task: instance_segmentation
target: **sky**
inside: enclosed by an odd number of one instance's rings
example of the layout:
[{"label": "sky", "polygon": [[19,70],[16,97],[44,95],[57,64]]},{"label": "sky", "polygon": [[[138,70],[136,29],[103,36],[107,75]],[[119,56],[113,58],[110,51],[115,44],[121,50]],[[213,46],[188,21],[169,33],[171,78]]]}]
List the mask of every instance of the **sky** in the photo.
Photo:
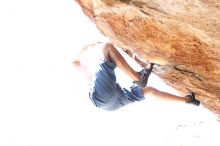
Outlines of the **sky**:
[{"label": "sky", "polygon": [[[144,101],[131,104],[115,112],[106,112],[93,106],[88,97],[88,93],[85,92],[84,80],[73,68],[72,61],[80,48],[89,43],[108,40],[100,34],[96,27],[82,12],[78,4],[71,0],[40,0],[36,1],[30,0],[8,0],[6,1],[0,1],[0,108],[0,146],[88,146],[131,146],[135,145],[142,146],[148,145],[157,146],[165,145],[174,146],[205,146],[210,145],[215,146],[219,146],[219,141],[220,127],[216,116],[203,107],[195,107],[183,104],[169,103],[165,103],[152,100],[150,97]],[[152,74],[149,81],[149,85],[170,93],[177,94],[175,90],[169,87],[159,79],[156,75]],[[122,86],[128,85],[131,81],[120,70],[116,70],[118,79]],[[140,67],[128,57],[125,53],[121,52],[133,67],[139,71]]]}]

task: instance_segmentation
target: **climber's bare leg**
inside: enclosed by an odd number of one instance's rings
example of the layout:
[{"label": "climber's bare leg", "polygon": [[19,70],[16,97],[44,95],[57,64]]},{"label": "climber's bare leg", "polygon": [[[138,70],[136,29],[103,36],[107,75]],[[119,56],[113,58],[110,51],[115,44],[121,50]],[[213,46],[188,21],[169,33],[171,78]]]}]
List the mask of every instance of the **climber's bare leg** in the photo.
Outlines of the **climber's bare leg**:
[{"label": "climber's bare leg", "polygon": [[150,96],[154,98],[166,101],[182,102],[186,102],[190,100],[190,98],[186,97],[182,97],[178,96],[168,93],[161,91],[158,90],[152,87],[147,87],[143,89],[142,90],[144,95],[146,96]]},{"label": "climber's bare leg", "polygon": [[131,67],[126,61],[123,57],[112,44],[108,43],[107,43],[104,48],[103,51],[105,59],[113,61],[116,65],[118,67],[123,71],[134,81],[139,81],[140,79],[140,75],[132,68]]}]

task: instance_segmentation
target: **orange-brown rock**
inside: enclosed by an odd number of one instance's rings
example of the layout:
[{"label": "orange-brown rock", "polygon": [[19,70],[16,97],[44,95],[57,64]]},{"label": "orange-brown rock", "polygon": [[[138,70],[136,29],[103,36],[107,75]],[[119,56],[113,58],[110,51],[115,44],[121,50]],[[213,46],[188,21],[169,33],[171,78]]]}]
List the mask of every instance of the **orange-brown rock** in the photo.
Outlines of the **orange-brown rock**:
[{"label": "orange-brown rock", "polygon": [[80,5],[85,14],[95,23],[100,31],[119,47],[142,62],[153,62],[157,64],[154,70],[154,72],[168,84],[184,95],[191,91],[195,92],[198,98],[207,108],[220,115],[220,0],[214,0],[153,0],[149,1],[145,0],[76,0]]}]

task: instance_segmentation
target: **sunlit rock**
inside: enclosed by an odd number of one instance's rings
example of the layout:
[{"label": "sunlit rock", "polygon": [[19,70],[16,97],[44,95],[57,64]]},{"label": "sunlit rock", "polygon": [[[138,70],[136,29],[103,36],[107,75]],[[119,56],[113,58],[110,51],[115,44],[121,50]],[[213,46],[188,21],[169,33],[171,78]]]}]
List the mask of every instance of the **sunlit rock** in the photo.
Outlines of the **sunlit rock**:
[{"label": "sunlit rock", "polygon": [[139,63],[148,62],[153,62],[157,64],[154,70],[154,73],[164,80],[169,85],[178,90],[180,94],[185,95],[190,91],[196,92],[197,97],[207,108],[220,115],[220,4],[219,0],[150,0],[76,0],[80,5],[85,14],[97,25],[98,29],[114,43],[136,59]]}]

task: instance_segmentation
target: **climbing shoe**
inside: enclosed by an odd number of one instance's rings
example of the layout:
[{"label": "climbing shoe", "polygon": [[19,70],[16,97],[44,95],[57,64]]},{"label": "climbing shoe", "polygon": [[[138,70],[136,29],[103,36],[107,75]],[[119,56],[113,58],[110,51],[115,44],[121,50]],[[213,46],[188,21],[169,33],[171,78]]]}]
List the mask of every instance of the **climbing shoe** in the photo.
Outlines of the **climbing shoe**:
[{"label": "climbing shoe", "polygon": [[152,71],[154,64],[152,63],[151,62],[149,70],[148,68],[146,68],[144,69],[137,73],[139,73],[141,77],[142,78],[138,81],[134,81],[133,83],[134,83],[140,87],[143,88],[145,88],[147,84],[148,80],[149,77]]},{"label": "climbing shoe", "polygon": [[189,97],[191,99],[187,102],[185,103],[191,104],[197,106],[201,105],[200,104],[200,101],[196,99],[195,100],[195,95],[192,91],[190,94],[185,97]]}]

